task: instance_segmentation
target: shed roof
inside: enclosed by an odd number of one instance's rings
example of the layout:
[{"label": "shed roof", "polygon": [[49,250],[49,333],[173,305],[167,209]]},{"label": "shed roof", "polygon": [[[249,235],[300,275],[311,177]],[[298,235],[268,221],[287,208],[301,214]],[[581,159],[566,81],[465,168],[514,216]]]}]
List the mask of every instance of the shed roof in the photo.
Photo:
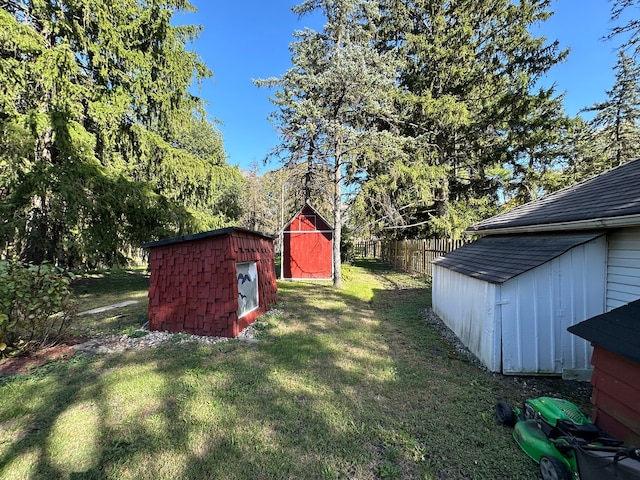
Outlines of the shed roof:
[{"label": "shed roof", "polygon": [[538,266],[543,264],[577,246],[589,242],[604,233],[598,231],[569,234],[503,235],[482,238],[472,243],[463,246],[433,261],[433,263],[467,276],[493,283],[500,284]]},{"label": "shed roof", "polygon": [[230,234],[235,232],[242,233],[246,233],[271,240],[277,237],[259,232],[239,227],[228,227],[225,228],[213,230],[192,234],[163,239],[156,241],[148,242],[141,245],[142,248],[151,248],[184,242],[197,240]]},{"label": "shed roof", "polygon": [[[610,226],[621,226],[640,225],[640,159],[627,163],[582,182],[550,194],[509,211],[477,223],[468,229],[466,233],[487,234],[507,233],[506,229],[525,231],[525,227],[531,227],[529,231],[548,231],[568,228],[573,224],[583,223],[582,227],[599,228]],[[608,225],[604,219],[616,219],[619,223]],[[599,225],[594,221],[600,221]]]},{"label": "shed roof", "polygon": [[568,331],[605,349],[640,364],[640,299],[628,304],[602,314],[590,318],[568,328]]}]

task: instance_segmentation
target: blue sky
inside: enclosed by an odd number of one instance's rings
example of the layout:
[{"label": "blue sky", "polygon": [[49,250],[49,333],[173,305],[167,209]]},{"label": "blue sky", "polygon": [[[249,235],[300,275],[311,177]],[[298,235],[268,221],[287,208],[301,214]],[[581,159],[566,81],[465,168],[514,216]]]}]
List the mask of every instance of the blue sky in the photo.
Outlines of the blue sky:
[{"label": "blue sky", "polygon": [[[208,110],[210,117],[219,119],[229,163],[247,170],[253,162],[258,162],[261,170],[277,168],[275,162],[263,167],[262,160],[278,142],[277,134],[266,118],[275,109],[268,99],[272,92],[267,89],[259,89],[253,85],[252,79],[280,76],[291,66],[288,47],[293,39],[293,32],[306,26],[318,29],[323,25],[318,18],[299,18],[290,11],[298,0],[247,0],[240,2],[229,1],[191,0],[199,12],[185,16],[184,23],[199,24],[205,27],[200,37],[192,46],[214,73],[214,80],[206,80],[198,94],[209,103]],[[550,8],[557,13],[534,33],[560,42],[561,48],[571,48],[568,60],[552,69],[542,82],[547,85],[555,84],[557,92],[565,92],[565,110],[570,115],[576,115],[580,109],[605,99],[614,79],[613,68],[616,61],[615,42],[600,40],[612,26],[609,20],[610,4],[608,0],[554,0]]]}]

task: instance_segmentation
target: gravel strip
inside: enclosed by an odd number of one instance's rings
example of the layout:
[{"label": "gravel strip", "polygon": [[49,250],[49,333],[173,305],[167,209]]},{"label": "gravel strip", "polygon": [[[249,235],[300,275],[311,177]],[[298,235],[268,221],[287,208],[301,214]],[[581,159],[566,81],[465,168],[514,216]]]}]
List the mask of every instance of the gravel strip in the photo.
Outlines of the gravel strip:
[{"label": "gravel strip", "polygon": [[464,344],[448,326],[435,314],[431,308],[429,308],[420,312],[422,317],[427,325],[428,325],[438,332],[448,344],[452,346],[459,354],[465,356],[469,362],[469,363],[482,370],[489,371],[481,362]]},{"label": "gravel strip", "polygon": [[[194,335],[183,333],[172,333],[165,331],[152,331],[144,328],[129,334],[108,336],[95,338],[81,344],[72,346],[76,350],[94,354],[110,354],[156,347],[168,342],[180,344],[183,343],[196,342],[207,345],[212,345],[227,342],[232,339],[225,337],[203,336]],[[243,330],[237,337],[237,340],[243,341],[249,343],[254,343],[258,342],[256,335],[256,327],[260,325],[260,321],[256,321]]]}]

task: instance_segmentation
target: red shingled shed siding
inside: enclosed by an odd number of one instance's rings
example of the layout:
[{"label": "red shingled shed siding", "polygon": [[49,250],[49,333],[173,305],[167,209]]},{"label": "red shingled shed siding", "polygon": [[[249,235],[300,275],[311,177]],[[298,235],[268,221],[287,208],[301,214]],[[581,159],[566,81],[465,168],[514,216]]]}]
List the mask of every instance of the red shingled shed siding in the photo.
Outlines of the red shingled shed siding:
[{"label": "red shingled shed siding", "polygon": [[332,243],[333,235],[332,230],[310,206],[306,206],[289,224],[283,233],[283,278],[304,279],[327,279],[332,277]]},{"label": "red shingled shed siding", "polygon": [[[176,332],[182,331],[198,335],[234,337],[260,314],[276,303],[275,268],[273,264],[273,242],[263,237],[235,233],[155,247],[150,250],[149,329]],[[258,309],[238,320],[237,313],[238,305],[236,262],[257,261],[260,297]]]},{"label": "red shingled shed siding", "polygon": [[594,367],[591,382],[593,386],[592,401],[595,407],[592,420],[602,429],[616,438],[634,445],[640,444],[640,365],[594,344],[592,359]]},{"label": "red shingled shed siding", "polygon": [[234,256],[234,272],[236,263],[256,261],[258,277],[259,308],[237,319],[237,303],[238,293],[237,278],[234,273],[233,284],[236,303],[234,312],[236,319],[234,337],[254,321],[259,316],[277,303],[277,288],[274,259],[273,241],[263,237],[256,237],[248,233],[240,232],[233,232],[231,239],[231,246]]}]

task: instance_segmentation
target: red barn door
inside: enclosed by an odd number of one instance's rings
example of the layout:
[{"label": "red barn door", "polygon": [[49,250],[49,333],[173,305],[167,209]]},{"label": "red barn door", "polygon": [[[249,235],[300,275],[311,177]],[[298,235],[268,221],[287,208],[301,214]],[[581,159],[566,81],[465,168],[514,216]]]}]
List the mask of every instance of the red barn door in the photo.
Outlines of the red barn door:
[{"label": "red barn door", "polygon": [[333,267],[332,256],[333,232],[329,226],[313,208],[307,205],[299,214],[295,216],[284,230],[283,247],[283,277],[290,279],[332,279]]}]

